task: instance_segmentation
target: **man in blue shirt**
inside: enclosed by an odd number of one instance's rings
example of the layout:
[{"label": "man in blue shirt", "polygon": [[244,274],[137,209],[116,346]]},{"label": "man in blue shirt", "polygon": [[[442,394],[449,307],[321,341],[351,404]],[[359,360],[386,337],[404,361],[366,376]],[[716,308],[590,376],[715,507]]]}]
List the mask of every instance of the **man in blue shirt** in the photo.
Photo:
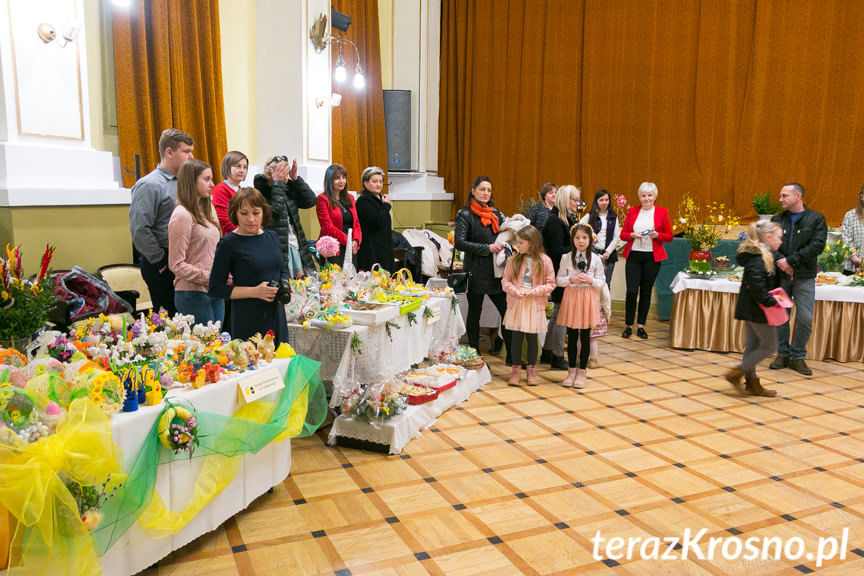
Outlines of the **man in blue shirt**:
[{"label": "man in blue shirt", "polygon": [[778,355],[769,367],[773,369],[790,368],[803,375],[812,376],[812,372],[805,362],[806,348],[812,328],[812,320],[815,303],[815,281],[817,273],[817,258],[825,248],[827,236],[827,225],[823,215],[806,207],[803,202],[804,190],[800,184],[792,182],[781,187],[780,200],[783,211],[771,219],[783,228],[783,241],[778,251],[781,257],[776,263],[781,286],[794,301],[796,310],[796,325],[794,335],[790,344],[790,326],[789,321],[778,327]]},{"label": "man in blue shirt", "polygon": [[164,308],[172,317],[176,311],[174,300],[174,276],[168,267],[168,226],[171,214],[175,206],[177,185],[176,176],[182,164],[193,157],[193,139],[183,131],[171,128],[163,131],[159,140],[160,162],[156,169],[137,181],[131,190],[130,219],[130,228],[133,244],[140,254],[140,264],[142,275],[148,287],[154,311]]}]

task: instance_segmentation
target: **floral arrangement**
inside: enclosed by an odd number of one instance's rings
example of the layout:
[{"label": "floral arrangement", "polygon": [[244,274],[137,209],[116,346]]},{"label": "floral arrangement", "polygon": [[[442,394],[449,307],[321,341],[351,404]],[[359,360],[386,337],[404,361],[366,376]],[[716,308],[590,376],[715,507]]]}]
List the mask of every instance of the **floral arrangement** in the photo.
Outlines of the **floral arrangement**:
[{"label": "floral arrangement", "polygon": [[451,229],[447,235],[447,238],[448,242],[452,245],[450,246],[455,245],[455,231]]},{"label": "floral arrangement", "polygon": [[195,448],[199,445],[198,430],[198,424],[196,416],[187,408],[169,403],[160,417],[157,429],[157,433],[160,441],[166,448],[173,450],[175,454],[185,451],[189,453],[190,457]]},{"label": "floral arrangement", "polygon": [[831,243],[826,243],[825,250],[821,253],[817,259],[820,270],[824,272],[842,272],[847,258],[853,253],[849,249],[847,244],[841,240]]},{"label": "floral arrangement", "polygon": [[618,216],[619,224],[623,223],[626,218],[627,213],[629,209],[629,205],[626,198],[623,194],[617,194],[612,199],[612,204],[613,208]]},{"label": "floral arrangement", "polygon": [[368,423],[375,420],[383,422],[403,413],[407,406],[407,397],[400,394],[400,385],[396,382],[385,380],[373,383],[364,389],[362,387],[352,392],[343,402],[342,411],[347,415]]},{"label": "floral arrangement", "polygon": [[116,480],[113,476],[109,475],[100,485],[91,486],[87,485],[82,485],[70,480],[64,480],[64,483],[77,504],[82,522],[89,532],[99,527],[102,520],[102,515],[100,508],[110,499],[124,483]]},{"label": "floral arrangement", "polygon": [[0,258],[0,340],[27,339],[35,332],[42,328],[56,301],[48,274],[48,269],[55,251],[54,247],[47,245],[41,260],[40,271],[33,281],[26,279],[22,267],[21,245],[17,245],[13,248],[6,244],[6,259]]},{"label": "floral arrangement", "polygon": [[323,257],[327,258],[337,256],[339,253],[339,244],[337,240],[330,236],[322,236],[316,241],[315,246],[317,252]]},{"label": "floral arrangement", "polygon": [[[727,210],[725,204],[714,202],[710,203],[705,212],[688,194],[678,203],[678,214],[677,221],[673,222],[673,232],[682,232],[692,251],[704,253],[716,246],[722,236],[739,224],[739,219]],[[691,253],[691,260],[695,259]],[[706,259],[710,260],[710,253]]]},{"label": "floral arrangement", "polygon": [[773,199],[770,191],[755,194],[753,198],[752,205],[757,215],[773,215],[781,211],[782,207],[779,201]]},{"label": "floral arrangement", "polygon": [[515,212],[521,214],[527,214],[528,211],[536,205],[540,203],[539,199],[540,195],[539,190],[532,193],[534,194],[528,193],[529,194],[524,193],[520,194],[515,206]]}]

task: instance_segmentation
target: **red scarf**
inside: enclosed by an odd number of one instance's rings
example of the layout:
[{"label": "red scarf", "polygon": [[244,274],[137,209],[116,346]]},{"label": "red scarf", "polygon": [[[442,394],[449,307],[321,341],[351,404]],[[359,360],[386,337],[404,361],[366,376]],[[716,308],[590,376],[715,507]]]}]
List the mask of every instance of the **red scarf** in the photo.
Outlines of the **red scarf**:
[{"label": "red scarf", "polygon": [[491,206],[487,205],[482,205],[472,198],[470,204],[471,211],[480,218],[481,222],[484,226],[491,226],[493,232],[497,234],[499,231],[499,223],[498,218]]}]

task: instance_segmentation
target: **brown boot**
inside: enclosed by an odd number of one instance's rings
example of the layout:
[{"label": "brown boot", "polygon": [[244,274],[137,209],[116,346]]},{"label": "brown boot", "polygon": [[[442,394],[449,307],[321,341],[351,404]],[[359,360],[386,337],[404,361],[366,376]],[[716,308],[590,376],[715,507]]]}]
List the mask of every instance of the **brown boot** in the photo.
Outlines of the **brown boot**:
[{"label": "brown boot", "polygon": [[740,369],[736,367],[729,371],[725,376],[725,377],[741,395],[745,393],[744,379],[745,375]]},{"label": "brown boot", "polygon": [[534,386],[538,385],[536,369],[536,365],[527,365],[526,372],[527,370],[527,386]]},{"label": "brown boot", "polygon": [[773,397],[778,394],[775,390],[766,389],[762,387],[759,378],[746,378],[745,394],[750,395],[769,397]]},{"label": "brown boot", "polygon": [[521,366],[518,362],[512,366],[511,371],[511,375],[508,381],[508,385],[513,386],[519,386],[521,377]]}]

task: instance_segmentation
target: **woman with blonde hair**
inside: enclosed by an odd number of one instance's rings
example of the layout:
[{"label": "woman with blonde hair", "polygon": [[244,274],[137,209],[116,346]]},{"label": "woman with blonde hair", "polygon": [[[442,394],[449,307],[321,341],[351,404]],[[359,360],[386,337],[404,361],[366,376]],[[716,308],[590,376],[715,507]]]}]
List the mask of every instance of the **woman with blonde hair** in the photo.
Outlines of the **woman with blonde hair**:
[{"label": "woman with blonde hair", "polygon": [[[570,240],[570,228],[578,222],[577,209],[582,191],[574,185],[564,185],[558,189],[554,205],[543,229],[543,243],[545,251],[551,260],[554,268],[554,273],[557,277],[562,256],[570,252],[572,247]],[[553,291],[550,298],[553,304],[553,313],[547,324],[546,336],[543,345],[540,361],[549,363],[551,368],[557,370],[568,370],[568,364],[564,357],[564,346],[566,334],[566,327],[559,325],[557,321],[564,288],[556,287]]]},{"label": "woman with blonde hair", "polygon": [[392,205],[389,195],[383,192],[384,182],[384,171],[375,165],[364,169],[361,178],[362,190],[356,201],[356,211],[359,223],[364,235],[363,241],[360,245],[357,254],[357,269],[366,271],[371,270],[376,263],[383,269],[391,273],[394,263],[391,211]]},{"label": "woman with blonde hair", "polygon": [[756,374],[756,365],[776,351],[778,338],[776,328],[768,324],[763,307],[770,308],[778,303],[770,291],[779,284],[775,271],[775,258],[773,252],[782,244],[783,230],[777,223],[770,221],[762,221],[750,224],[746,231],[746,237],[737,250],[736,258],[739,266],[743,266],[744,270],[735,310],[735,318],[744,321],[746,338],[744,353],[740,365],[726,374],[726,379],[740,392],[748,395],[767,396],[776,396],[776,391],[763,388]]},{"label": "woman with blonde hair", "polygon": [[168,228],[168,266],[174,274],[174,298],[176,309],[181,313],[194,315],[196,323],[206,323],[210,321],[222,321],[224,314],[224,302],[221,298],[208,296],[208,285],[216,248],[220,237],[220,227],[211,214],[211,192],[214,186],[212,170],[207,163],[192,159],[184,162],[179,169],[177,177],[177,204],[170,218]]}]

